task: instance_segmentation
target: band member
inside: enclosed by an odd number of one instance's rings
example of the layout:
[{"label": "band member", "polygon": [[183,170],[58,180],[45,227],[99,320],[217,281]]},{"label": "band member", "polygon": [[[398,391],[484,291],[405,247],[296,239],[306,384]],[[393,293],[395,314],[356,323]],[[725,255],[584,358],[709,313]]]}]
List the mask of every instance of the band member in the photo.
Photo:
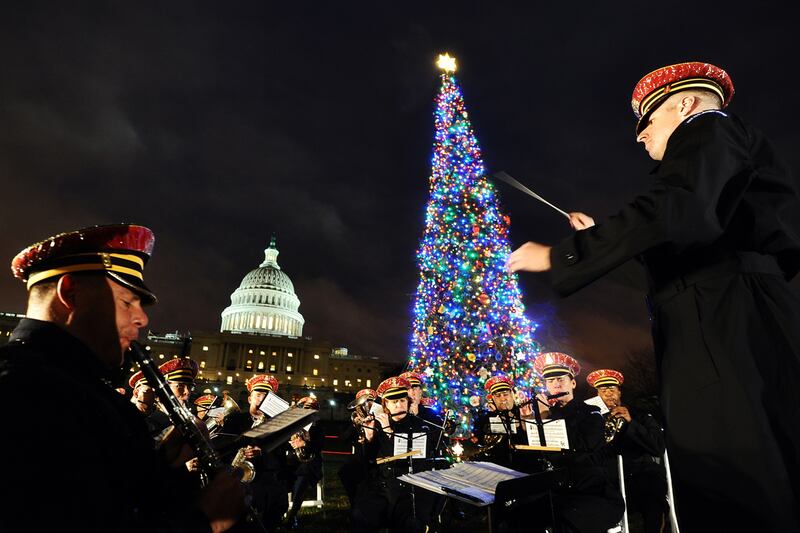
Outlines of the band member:
[{"label": "band member", "polygon": [[735,93],[730,74],[713,64],[692,61],[665,66],[644,75],[634,88],[631,101],[637,120],[636,139],[658,164],[652,171],[650,190],[638,194],[616,213],[597,222],[582,213],[570,213],[570,221],[576,231],[554,247],[528,242],[509,256],[510,270],[549,271],[548,279],[561,295],[569,295],[633,258],[645,266],[649,285],[649,308],[661,386],[661,398],[681,529],[685,531],[800,531],[800,388],[790,385],[800,381],[800,297],[790,282],[800,270],[800,199],[796,178],[768,138],[727,109]]},{"label": "band member", "polygon": [[[308,427],[293,434],[289,442],[292,449],[290,453],[290,465],[294,462],[294,481],[292,485],[292,506],[287,515],[286,522],[291,529],[299,529],[299,522],[297,516],[301,508],[305,496],[310,488],[314,487],[322,478],[323,471],[322,450],[324,443],[324,434],[319,424],[315,422]],[[295,408],[319,410],[319,404],[316,398],[308,396],[298,400]]]},{"label": "band member", "polygon": [[425,458],[434,457],[440,431],[421,418],[407,415],[410,405],[408,391],[410,384],[405,378],[393,377],[382,382],[377,389],[384,412],[376,415],[374,420],[368,422],[365,431],[366,439],[376,445],[379,464],[366,483],[360,487],[352,511],[352,532],[378,531],[382,527],[388,527],[390,531],[407,532],[423,532],[433,521],[441,500],[429,491],[415,490],[408,485],[399,483],[397,476],[407,473],[432,469],[433,460],[416,460],[405,457],[398,460],[387,460],[412,450],[414,438],[424,438]]},{"label": "band member", "polygon": [[570,449],[551,459],[556,468],[565,468],[569,474],[569,486],[554,491],[554,508],[557,519],[556,531],[603,532],[617,524],[621,518],[624,510],[624,504],[619,490],[611,484],[604,468],[603,448],[605,444],[603,419],[597,407],[575,400],[574,395],[577,384],[575,378],[580,373],[580,366],[575,359],[565,353],[554,352],[539,354],[534,360],[534,368],[544,381],[549,397],[542,394],[537,395],[537,405],[543,419],[561,419],[565,420]]},{"label": "band member", "polygon": [[663,465],[656,462],[653,458],[663,456],[665,447],[663,431],[657,421],[649,414],[633,414],[627,407],[622,405],[621,387],[624,382],[623,374],[613,369],[601,369],[590,373],[586,379],[588,384],[597,389],[598,395],[609,410],[604,416],[605,424],[605,436],[610,452],[606,461],[610,479],[618,483],[616,455],[621,455],[623,459],[623,468],[625,476],[626,502],[629,513],[642,512],[646,533],[657,533],[661,531],[667,509],[666,495],[667,491],[666,475]]},{"label": "band member", "polygon": [[358,486],[367,479],[367,471],[370,466],[374,467],[375,453],[375,447],[367,442],[363,425],[370,421],[374,418],[374,406],[377,399],[377,394],[375,390],[367,388],[357,392],[353,401],[347,408],[352,410],[351,418],[352,424],[338,438],[351,443],[353,454],[337,472],[344,488],[351,506],[354,504]]},{"label": "band member", "polygon": [[128,384],[132,389],[131,403],[145,416],[149,434],[155,439],[168,427],[172,424],[168,415],[158,408],[154,390],[148,383],[142,372],[138,371],[130,377]]},{"label": "band member", "polygon": [[[199,368],[197,363],[193,360],[187,357],[178,357],[170,360],[160,365],[159,370],[165,378],[175,397],[181,405],[189,409],[189,400]],[[186,462],[186,467],[190,472],[199,473],[199,465],[198,458],[195,457]],[[202,481],[198,476],[198,484]]]},{"label": "band member", "polygon": [[409,394],[408,392],[410,402],[409,413],[439,425],[443,425],[443,419],[431,408],[432,402],[423,400],[430,400],[423,397],[423,374],[408,371],[403,373],[398,376],[405,379],[410,383]]},{"label": "band member", "polygon": [[[12,262],[12,272],[29,287],[26,317],[19,322],[8,343],[0,349],[0,403],[11,406],[24,396],[27,407],[37,412],[53,411],[52,395],[29,395],[32,380],[64,389],[85,408],[71,409],[68,416],[52,416],[46,422],[28,415],[28,410],[7,410],[3,419],[16,430],[0,439],[0,469],[5,490],[0,502],[0,531],[43,531],[78,530],[85,532],[223,531],[236,521],[243,508],[243,492],[235,475],[219,472],[196,498],[191,498],[182,464],[187,457],[171,453],[168,445],[157,453],[141,413],[109,384],[120,375],[124,353],[149,321],[143,306],[155,302],[155,296],[144,284],[144,266],[153,249],[154,234],[143,226],[121,225],[95,227],[56,235],[22,250]],[[57,440],[59,460],[48,461],[46,479],[31,474],[31,463],[24,457],[53,457],[53,442]]]},{"label": "band member", "polygon": [[476,460],[484,460],[505,466],[511,467],[514,459],[512,444],[527,444],[526,432],[521,417],[530,417],[531,409],[529,405],[521,408],[516,406],[514,398],[513,381],[505,375],[499,374],[488,379],[484,385],[487,395],[487,409],[480,414],[475,422],[474,433],[482,450],[472,458]]},{"label": "band member", "polygon": [[193,403],[194,403],[196,410],[197,417],[201,420],[205,421],[208,415],[208,413],[212,408],[212,407],[217,401],[218,397],[213,394],[208,393],[200,396],[195,399]]},{"label": "band member", "polygon": [[195,384],[195,380],[199,369],[197,362],[187,357],[177,357],[169,360],[159,366],[159,369],[165,378],[177,400],[184,406],[189,407],[189,398]]},{"label": "band member", "polygon": [[[286,449],[280,448],[267,452],[255,444],[250,444],[237,451],[234,462],[247,461],[252,465],[255,475],[250,485],[252,490],[253,504],[260,519],[268,531],[275,531],[288,508],[288,501],[286,487]],[[233,412],[223,419],[223,432],[230,434],[240,434],[265,422],[268,417],[259,408],[268,394],[277,393],[279,385],[278,381],[274,376],[261,374],[249,378],[245,383],[248,390],[248,412]],[[239,524],[236,531],[261,531],[255,524]]]}]

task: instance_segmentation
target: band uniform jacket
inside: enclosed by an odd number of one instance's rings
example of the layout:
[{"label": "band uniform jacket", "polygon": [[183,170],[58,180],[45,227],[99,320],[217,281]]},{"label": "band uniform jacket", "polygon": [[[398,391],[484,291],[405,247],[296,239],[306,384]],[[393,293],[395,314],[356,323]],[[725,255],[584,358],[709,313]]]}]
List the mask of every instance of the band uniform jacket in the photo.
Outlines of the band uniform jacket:
[{"label": "band uniform jacket", "polygon": [[424,433],[426,437],[426,459],[413,459],[412,467],[408,458],[382,464],[368,471],[368,480],[359,487],[351,517],[353,531],[376,531],[382,527],[389,527],[390,531],[417,532],[426,531],[426,525],[431,524],[440,509],[442,498],[431,492],[398,481],[397,477],[404,474],[433,469],[437,462],[432,458],[438,456],[438,445],[439,430],[429,425],[427,421],[415,416],[408,415],[400,420],[391,422],[393,433],[389,434],[379,430],[374,434],[373,445],[379,458],[393,456],[395,452],[395,440],[400,439],[402,450],[409,450],[405,436]]},{"label": "band uniform jacket", "polygon": [[[157,454],[143,415],[123,396],[116,391],[108,373],[84,344],[55,324],[24,318],[13,333],[8,345],[0,348],[0,402],[6,406],[5,423],[15,431],[0,438],[0,470],[5,491],[0,501],[0,531],[61,531],[74,530],[86,532],[211,531],[207,520],[188,498],[192,494],[189,473],[181,469],[168,467]],[[26,409],[12,409],[16,405]]]},{"label": "band uniform jacket", "polygon": [[570,294],[628,260],[639,256],[647,271],[654,344],[662,386],[661,399],[682,528],[689,531],[755,528],[761,531],[798,531],[800,438],[800,301],[787,282],[800,270],[800,204],[795,183],[765,136],[729,113],[715,110],[690,116],[672,133],[650,191],[637,197],[616,214],[586,230],[576,232],[551,249],[551,282],[561,294]]}]

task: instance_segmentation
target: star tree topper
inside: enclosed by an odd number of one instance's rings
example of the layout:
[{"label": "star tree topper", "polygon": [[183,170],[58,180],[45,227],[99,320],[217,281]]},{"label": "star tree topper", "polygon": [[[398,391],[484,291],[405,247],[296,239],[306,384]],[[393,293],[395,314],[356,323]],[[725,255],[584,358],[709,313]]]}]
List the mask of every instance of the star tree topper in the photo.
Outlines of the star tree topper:
[{"label": "star tree topper", "polygon": [[450,56],[446,53],[438,55],[437,64],[438,67],[446,72],[456,72],[456,59]]}]

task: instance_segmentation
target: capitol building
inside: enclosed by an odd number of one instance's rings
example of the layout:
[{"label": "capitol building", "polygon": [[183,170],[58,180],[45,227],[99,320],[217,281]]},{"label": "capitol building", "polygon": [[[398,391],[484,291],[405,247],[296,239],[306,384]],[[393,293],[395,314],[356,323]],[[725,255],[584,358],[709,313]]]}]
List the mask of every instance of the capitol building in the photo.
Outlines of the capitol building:
[{"label": "capitol building", "polygon": [[196,393],[208,388],[216,392],[226,389],[235,397],[244,395],[244,381],[255,374],[273,374],[280,382],[278,394],[286,399],[313,394],[323,399],[332,398],[334,394],[350,395],[363,388],[376,388],[380,381],[401,366],[401,362],[385,362],[374,356],[351,354],[347,348],[303,335],[305,320],[300,311],[301,301],[288,274],[282,270],[278,262],[279,253],[274,236],[264,251],[264,259],[258,266],[248,272],[230,296],[230,305],[222,311],[219,332],[194,331],[187,333],[148,334],[147,349],[153,350],[156,362],[180,356],[187,337],[191,338],[190,357],[199,363]]},{"label": "capitol building", "polygon": [[[264,261],[248,272],[230,296],[231,304],[222,311],[219,331],[200,331],[164,333],[149,332],[145,344],[158,365],[169,359],[188,355],[199,364],[195,396],[208,389],[218,393],[225,389],[235,398],[242,400],[247,396],[244,381],[255,374],[272,374],[280,381],[278,395],[289,400],[312,394],[317,395],[321,401],[331,400],[330,409],[341,410],[352,398],[352,394],[363,388],[377,388],[378,384],[401,366],[401,362],[385,362],[374,356],[352,354],[347,348],[325,340],[316,340],[302,334],[305,320],[299,310],[301,303],[290,278],[278,264],[278,251],[274,236],[264,252]],[[14,313],[0,313],[0,344],[4,344],[23,315]],[[346,411],[336,415],[349,416]]]},{"label": "capitol building", "polygon": [[257,268],[249,272],[243,279],[240,285],[231,296],[231,305],[222,312],[221,331],[233,331],[243,333],[283,335],[301,337],[304,323],[304,317],[298,312],[300,301],[296,295],[292,281],[281,269],[277,262],[278,253],[274,236],[265,252],[265,259]]}]

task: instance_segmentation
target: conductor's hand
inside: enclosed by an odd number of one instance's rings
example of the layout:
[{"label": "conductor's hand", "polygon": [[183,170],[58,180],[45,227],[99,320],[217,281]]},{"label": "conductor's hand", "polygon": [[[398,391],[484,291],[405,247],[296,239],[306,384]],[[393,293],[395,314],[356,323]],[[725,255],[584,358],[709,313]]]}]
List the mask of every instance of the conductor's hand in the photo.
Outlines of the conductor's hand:
[{"label": "conductor's hand", "polygon": [[510,272],[524,271],[535,272],[543,272],[551,269],[550,253],[551,247],[533,242],[527,242],[510,255],[507,263],[507,267]]},{"label": "conductor's hand", "polygon": [[213,532],[218,533],[230,529],[242,515],[245,507],[245,496],[243,484],[239,481],[240,473],[224,470],[216,474],[208,486],[203,489],[199,496],[198,506],[208,519]]},{"label": "conductor's hand", "polygon": [[572,228],[576,230],[582,230],[587,229],[595,225],[593,218],[583,213],[579,212],[573,212],[569,214],[569,222]]}]

